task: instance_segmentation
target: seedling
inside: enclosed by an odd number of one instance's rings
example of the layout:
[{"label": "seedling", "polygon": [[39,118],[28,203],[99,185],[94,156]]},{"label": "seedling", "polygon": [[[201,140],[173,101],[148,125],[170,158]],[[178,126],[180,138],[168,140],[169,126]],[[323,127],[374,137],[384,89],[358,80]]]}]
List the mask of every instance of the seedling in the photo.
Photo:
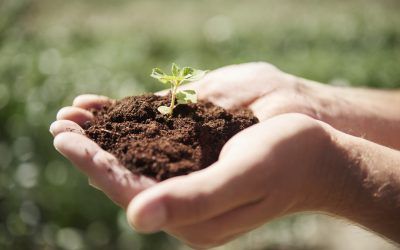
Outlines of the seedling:
[{"label": "seedling", "polygon": [[205,75],[206,71],[194,69],[190,67],[186,67],[180,68],[177,64],[173,63],[171,70],[171,75],[165,74],[162,70],[158,68],[154,68],[152,71],[151,76],[164,84],[170,84],[171,100],[170,106],[161,106],[157,108],[159,112],[164,115],[172,115],[175,107],[180,104],[197,103],[197,93],[193,90],[184,90],[178,91],[178,87],[185,82],[189,82],[196,81],[200,79]]}]

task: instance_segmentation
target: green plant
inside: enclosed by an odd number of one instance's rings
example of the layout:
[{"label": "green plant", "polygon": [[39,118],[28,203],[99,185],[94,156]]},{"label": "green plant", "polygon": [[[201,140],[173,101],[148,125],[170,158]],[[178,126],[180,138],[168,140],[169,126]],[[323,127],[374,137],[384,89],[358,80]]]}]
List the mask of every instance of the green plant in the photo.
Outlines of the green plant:
[{"label": "green plant", "polygon": [[155,78],[164,84],[170,84],[171,100],[170,106],[162,106],[158,107],[158,111],[164,115],[172,115],[175,107],[180,104],[197,103],[197,93],[193,90],[184,90],[178,91],[178,87],[185,82],[189,82],[196,81],[200,79],[205,75],[206,71],[194,69],[190,67],[186,67],[180,68],[177,64],[173,63],[171,70],[171,75],[165,74],[160,68],[155,68],[152,70],[151,77]]}]

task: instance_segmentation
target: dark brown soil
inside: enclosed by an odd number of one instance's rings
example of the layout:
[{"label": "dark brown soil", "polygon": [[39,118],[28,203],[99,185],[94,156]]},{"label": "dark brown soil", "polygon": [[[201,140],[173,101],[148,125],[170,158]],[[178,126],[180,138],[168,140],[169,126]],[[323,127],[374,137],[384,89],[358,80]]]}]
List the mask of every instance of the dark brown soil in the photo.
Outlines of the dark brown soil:
[{"label": "dark brown soil", "polygon": [[87,123],[85,127],[87,136],[94,140],[105,150],[115,155],[120,162],[132,172],[142,174],[154,178],[159,181],[172,177],[185,174],[205,168],[216,161],[223,146],[231,137],[240,131],[258,122],[257,118],[253,116],[250,110],[245,109],[228,111],[209,102],[200,101],[196,104],[178,105],[175,109],[172,117],[162,115],[157,111],[157,107],[169,104],[169,97],[162,97],[149,94],[145,95],[124,98],[111,105],[103,107],[100,111],[93,111],[95,118],[92,122]]}]

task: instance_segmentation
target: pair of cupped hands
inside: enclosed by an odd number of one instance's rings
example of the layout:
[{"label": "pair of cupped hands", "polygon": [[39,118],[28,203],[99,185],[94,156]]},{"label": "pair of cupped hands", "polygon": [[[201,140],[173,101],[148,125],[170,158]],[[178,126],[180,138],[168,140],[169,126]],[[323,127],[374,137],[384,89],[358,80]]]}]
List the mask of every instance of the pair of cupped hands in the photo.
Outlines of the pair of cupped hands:
[{"label": "pair of cupped hands", "polygon": [[102,149],[94,142],[85,136],[82,125],[94,117],[90,110],[114,101],[106,97],[94,95],[83,95],[76,97],[71,106],[62,108],[57,115],[57,120],[51,125],[50,130],[54,137],[54,147],[68,159],[89,178],[89,183],[102,191],[112,200],[126,210],[128,221],[137,231],[148,233],[162,230],[191,246],[198,248],[205,248],[223,244],[275,218],[301,211],[322,211],[329,201],[326,197],[335,189],[335,181],[326,163],[330,161],[329,156],[331,142],[340,132],[321,120],[321,106],[310,93],[310,89],[325,89],[324,85],[308,81],[285,73],[268,63],[249,63],[224,67],[210,72],[202,80],[183,87],[196,90],[200,99],[208,100],[225,108],[241,107],[251,109],[261,122],[242,131],[229,140],[223,148],[217,162],[205,169],[185,176],[175,177],[159,183],[144,176],[136,176],[119,164],[115,157]]}]

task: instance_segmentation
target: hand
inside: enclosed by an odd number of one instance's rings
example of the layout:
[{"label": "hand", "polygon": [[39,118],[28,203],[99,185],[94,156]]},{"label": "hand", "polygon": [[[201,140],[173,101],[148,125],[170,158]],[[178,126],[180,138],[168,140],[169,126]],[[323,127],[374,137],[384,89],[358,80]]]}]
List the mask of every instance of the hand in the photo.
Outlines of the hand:
[{"label": "hand", "polygon": [[323,90],[324,86],[317,84],[309,84],[303,81],[299,78],[281,71],[273,65],[261,62],[250,63],[226,66],[210,72],[200,81],[182,86],[184,88],[193,89],[198,92],[199,99],[205,99],[225,108],[244,107],[250,108],[258,118],[262,121],[279,114],[288,113],[300,113],[305,114],[311,117],[318,118],[319,104],[311,94]]},{"label": "hand", "polygon": [[206,248],[220,245],[275,218],[300,211],[319,211],[348,219],[400,244],[400,208],[399,204],[400,190],[400,152],[371,142],[364,139],[345,134],[324,123],[300,114],[286,114],[275,117],[244,130],[229,140],[222,150],[219,161],[207,168],[189,175],[169,179],[139,193],[130,203],[127,212],[128,219],[133,227],[142,232],[151,232],[163,230],[175,236],[195,248]]},{"label": "hand", "polygon": [[235,136],[225,145],[217,162],[208,168],[188,175],[170,179],[158,184],[146,177],[134,175],[118,163],[114,156],[104,151],[95,143],[83,135],[82,124],[94,117],[87,109],[96,108],[113,100],[107,98],[91,95],[85,95],[75,98],[72,107],[66,107],[60,110],[57,116],[58,121],[53,123],[50,130],[55,137],[54,144],[57,149],[87,175],[93,184],[102,190],[115,202],[125,209],[130,202],[128,217],[130,221],[139,231],[150,232],[162,229],[189,244],[197,247],[219,245],[272,219],[290,213],[315,208],[323,203],[321,190],[329,190],[330,186],[321,175],[325,171],[319,167],[324,164],[323,152],[328,152],[330,138],[327,134],[325,125],[306,116],[294,114],[279,116],[247,129]]},{"label": "hand", "polygon": [[[72,162],[82,171],[89,176],[91,185],[102,189],[115,202],[125,208],[127,203],[135,194],[155,183],[149,179],[133,175],[124,168],[119,165],[115,157],[101,149],[98,145],[84,136],[84,132],[81,127],[86,121],[90,120],[94,117],[88,110],[94,108],[99,108],[103,105],[113,101],[107,97],[94,95],[84,95],[76,97],[71,107],[65,107],[60,110],[57,115],[57,121],[52,124],[50,130],[54,137],[54,145],[57,150]],[[193,87],[198,90],[200,99],[205,97],[214,102],[228,108],[248,104],[257,100],[262,104],[264,97],[259,93],[271,93],[276,87],[267,83],[275,82],[284,85],[293,86],[292,80],[295,78],[281,72],[271,65],[264,63],[255,63],[253,64],[235,66],[231,66],[214,71],[207,76],[204,81],[196,83]],[[264,112],[264,108],[254,105],[253,110],[255,114],[265,119],[267,113],[270,117],[274,112]],[[103,179],[105,169],[113,169],[112,174],[108,174],[108,179]],[[132,186],[134,190],[127,193],[121,190],[127,185]],[[249,88],[244,88],[249,80],[254,80],[254,85]],[[269,82],[259,81],[254,76],[260,78],[269,77]],[[313,114],[304,109],[303,113]],[[220,88],[214,83],[222,83]],[[115,180],[124,180],[124,184]],[[222,77],[226,72],[228,77]],[[265,107],[273,107],[270,105],[265,105]]]},{"label": "hand", "polygon": [[327,176],[334,177],[330,165],[335,163],[327,155],[331,151],[331,128],[323,123],[303,115],[295,114],[289,114],[276,117],[251,127],[234,136],[224,147],[218,161],[206,169],[188,175],[169,179],[139,193],[130,203],[127,214],[129,222],[140,232],[152,232],[164,230],[195,248],[205,248],[220,245],[275,218],[291,213],[307,210],[317,210],[325,205],[324,197],[329,195],[334,186]]},{"label": "hand", "polygon": [[103,96],[91,95],[80,95],[73,102],[73,106],[62,108],[57,115],[57,120],[50,127],[50,131],[54,137],[54,147],[75,165],[79,169],[89,177],[89,183],[93,186],[102,190],[109,198],[122,207],[125,208],[133,197],[138,193],[147,188],[155,184],[155,181],[147,177],[135,175],[119,164],[117,159],[114,156],[100,148],[97,144],[85,136],[81,126],[87,121],[93,119],[93,114],[87,110],[98,108],[105,104],[112,102],[109,98]]},{"label": "hand", "polygon": [[[400,146],[396,137],[398,129],[394,118],[400,105],[386,105],[385,101],[391,103],[398,103],[399,92],[390,93],[378,91],[335,89],[286,74],[265,63],[258,63],[226,67],[212,72],[200,82],[195,83],[190,87],[198,90],[200,98],[205,98],[227,108],[237,106],[251,108],[258,117],[266,122],[245,130],[233,138],[224,148],[219,161],[209,168],[186,176],[174,178],[158,184],[146,177],[133,175],[118,163],[114,157],[100,149],[96,144],[82,135],[83,131],[79,125],[92,118],[92,114],[84,109],[95,108],[113,100],[91,95],[77,97],[72,107],[62,108],[57,117],[59,121],[52,124],[51,131],[56,137],[54,143],[57,149],[88,175],[94,185],[100,188],[115,202],[125,208],[133,197],[128,213],[132,224],[142,231],[153,231],[161,228],[190,244],[199,246],[218,245],[275,217],[298,211],[316,209],[326,205],[324,201],[333,196],[332,201],[336,202],[342,198],[337,192],[356,194],[361,192],[370,193],[371,189],[359,191],[363,181],[358,179],[360,169],[349,169],[357,173],[349,183],[354,183],[355,187],[332,190],[332,186],[340,184],[344,176],[348,176],[349,166],[358,167],[359,157],[372,151],[363,146],[354,158],[337,154],[334,158],[330,143],[332,134],[327,137],[326,131],[337,131],[325,124],[303,116],[285,115],[269,120],[265,119],[281,113],[299,112],[326,121],[344,131],[364,134],[369,139],[391,146]],[[350,210],[343,202],[342,212],[331,204],[328,212],[335,213],[354,220],[387,235],[397,235],[397,227],[388,232],[383,229],[388,221],[393,221],[393,214],[398,214],[397,209],[386,214],[387,220],[377,220],[377,225],[359,217],[359,210]],[[178,202],[172,211],[158,213],[157,201]],[[352,206],[357,195],[347,195],[348,205]],[[351,153],[356,148],[352,145],[342,150]],[[171,188],[171,194],[161,190],[163,186]],[[342,166],[341,174],[337,174],[335,165]],[[368,201],[362,200],[359,205],[365,208]],[[266,171],[255,174],[256,169],[260,170],[262,165]],[[269,178],[270,182],[262,183],[261,178]],[[386,199],[381,202],[383,209],[388,203]],[[232,183],[236,184],[236,189],[228,189]],[[232,166],[224,173],[223,166]],[[392,176],[387,167],[385,176]],[[358,108],[350,109],[342,103]],[[177,185],[187,184],[177,190]],[[159,225],[148,223],[155,220]],[[256,138],[265,143],[256,143]],[[248,146],[243,148],[238,141]],[[212,227],[220,228],[218,233]],[[387,180],[379,176],[380,181]],[[253,152],[246,152],[250,147]],[[361,97],[354,98],[355,93]],[[262,164],[262,158],[267,165]]]},{"label": "hand", "polygon": [[200,99],[207,99],[225,108],[240,107],[249,107],[261,121],[277,115],[287,113],[301,113],[329,124],[337,129],[349,134],[365,138],[374,142],[387,146],[400,149],[400,115],[400,90],[394,90],[390,91],[369,89],[337,87],[323,84],[298,77],[285,73],[267,63],[258,62],[227,66],[210,72],[202,80],[183,87],[197,90]]}]

